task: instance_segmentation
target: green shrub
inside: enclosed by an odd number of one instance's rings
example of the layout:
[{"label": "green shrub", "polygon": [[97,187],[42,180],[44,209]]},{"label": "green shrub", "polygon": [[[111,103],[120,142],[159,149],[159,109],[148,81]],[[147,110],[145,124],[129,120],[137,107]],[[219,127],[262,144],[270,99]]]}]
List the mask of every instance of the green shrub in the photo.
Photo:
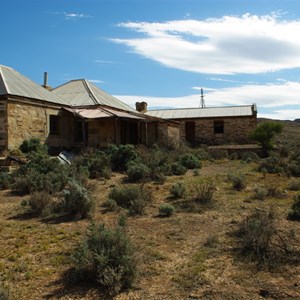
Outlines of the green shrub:
[{"label": "green shrub", "polygon": [[108,200],[104,202],[103,205],[103,206],[107,208],[108,211],[117,211],[119,208],[115,200],[111,199],[106,199]]},{"label": "green shrub", "polygon": [[230,182],[231,182],[233,189],[238,190],[236,191],[240,191],[244,189],[245,189],[246,185],[245,176],[242,174],[238,174],[228,173],[227,177]]},{"label": "green shrub", "polygon": [[175,207],[173,205],[169,204],[162,204],[159,208],[159,215],[162,217],[169,217],[174,214],[175,210]]},{"label": "green shrub", "polygon": [[195,155],[191,154],[186,154],[180,158],[179,163],[183,166],[188,169],[196,169],[194,168],[200,169],[202,166],[200,161]]},{"label": "green shrub", "polygon": [[112,145],[108,150],[110,157],[111,166],[113,171],[126,171],[127,169],[127,165],[130,161],[134,161],[139,159],[138,154],[133,145],[119,145],[121,146]]},{"label": "green shrub", "polygon": [[31,212],[36,216],[45,215],[45,212],[49,210],[50,208],[52,197],[49,193],[43,191],[41,192],[36,192],[31,195],[29,200],[28,203],[30,207]]},{"label": "green shrub", "polygon": [[198,183],[192,186],[191,192],[192,200],[195,204],[200,205],[212,206],[214,203],[213,194],[214,196],[214,188],[211,184],[207,183]]},{"label": "green shrub", "polygon": [[241,159],[242,161],[251,162],[253,161],[254,162],[259,160],[259,156],[255,153],[251,151],[245,151],[247,152],[243,152],[241,155]]},{"label": "green shrub", "polygon": [[239,158],[239,156],[237,152],[233,152],[229,155],[229,159],[232,160],[238,160]]},{"label": "green shrub", "polygon": [[75,278],[79,281],[93,282],[98,284],[110,294],[113,296],[117,294],[124,289],[131,288],[137,276],[137,263],[135,251],[123,228],[119,226],[114,229],[110,229],[102,224],[91,224],[84,239],[72,256],[72,260],[74,264]]},{"label": "green shrub", "polygon": [[225,159],[229,157],[228,151],[226,150],[220,149],[214,148],[216,149],[210,149],[209,151],[211,158],[218,160]]},{"label": "green shrub", "polygon": [[129,215],[138,215],[136,214],[142,215],[146,206],[151,200],[152,197],[151,192],[138,186],[132,185],[127,185],[125,186],[119,186],[115,187],[111,190],[109,194],[109,199],[116,201],[117,205],[129,210]]},{"label": "green shrub", "polygon": [[179,163],[176,162],[172,164],[171,167],[172,173],[175,175],[184,175],[187,171],[187,170],[184,166]]},{"label": "green shrub", "polygon": [[289,183],[288,186],[289,189],[295,191],[299,191],[300,189],[300,179],[292,178]]},{"label": "green shrub", "polygon": [[208,148],[199,148],[195,149],[193,153],[194,153],[194,154],[200,161],[205,160],[210,160],[211,158],[211,156],[207,149]]},{"label": "green shrub", "polygon": [[44,153],[38,152],[32,152],[29,156],[30,160],[28,164],[20,167],[12,176],[13,178],[11,186],[12,190],[24,194],[31,193],[39,191],[44,191],[54,193],[61,191],[66,185],[68,181],[69,173],[69,166],[61,164],[59,160],[48,155]]},{"label": "green shrub", "polygon": [[105,152],[97,150],[89,149],[87,151],[76,157],[75,158],[72,162],[73,173],[75,173],[75,175],[83,168],[88,169],[88,174],[86,171],[87,178],[95,179],[102,178],[106,178],[106,179],[110,178],[111,174],[110,158],[109,157]]},{"label": "green shrub", "polygon": [[170,191],[171,194],[174,199],[178,199],[183,198],[184,195],[186,191],[186,187],[185,186],[183,183],[179,182],[180,183],[176,183],[171,186]]},{"label": "green shrub", "polygon": [[20,146],[20,150],[24,153],[38,152],[47,153],[48,150],[46,145],[41,144],[40,139],[36,138],[32,138],[28,140],[24,140],[22,144]]},{"label": "green shrub", "polygon": [[269,157],[262,160],[258,167],[259,171],[263,169],[266,169],[268,173],[280,173],[284,171],[284,170],[280,157],[273,155],[269,156]]},{"label": "green shrub", "polygon": [[4,189],[3,190],[10,188],[10,186],[12,178],[11,174],[7,172],[0,172],[0,189]]},{"label": "green shrub", "polygon": [[9,290],[9,289],[0,282],[0,300],[8,300],[10,299]]},{"label": "green shrub", "polygon": [[127,164],[127,169],[126,173],[128,177],[128,181],[131,182],[137,182],[145,180],[150,174],[150,170],[147,166],[142,163],[132,161]]},{"label": "green shrub", "polygon": [[269,193],[268,189],[267,189],[263,187],[258,187],[254,189],[254,197],[255,199],[264,200],[269,194]]},{"label": "green shrub", "polygon": [[68,185],[68,186],[64,191],[64,195],[62,204],[60,208],[62,213],[66,213],[78,219],[89,217],[92,213],[94,209],[94,201],[88,193],[87,189],[75,181],[71,180]]},{"label": "green shrub", "polygon": [[273,212],[259,211],[255,211],[244,220],[240,223],[239,228],[237,233],[239,238],[241,249],[241,253],[244,255],[249,255],[253,258],[262,262],[270,262],[270,260],[274,258],[274,251],[272,242],[276,233],[275,225],[275,221]]},{"label": "green shrub", "polygon": [[295,220],[299,221],[300,219],[300,195],[295,195],[294,199],[294,203],[293,203],[289,213],[288,215],[288,219],[291,220]]},{"label": "green shrub", "polygon": [[283,125],[281,123],[269,122],[264,122],[259,124],[258,125],[251,133],[250,132],[249,138],[256,141],[262,146],[263,153],[266,157],[269,153],[269,151],[273,149],[273,140],[275,135],[281,133],[283,129]]}]

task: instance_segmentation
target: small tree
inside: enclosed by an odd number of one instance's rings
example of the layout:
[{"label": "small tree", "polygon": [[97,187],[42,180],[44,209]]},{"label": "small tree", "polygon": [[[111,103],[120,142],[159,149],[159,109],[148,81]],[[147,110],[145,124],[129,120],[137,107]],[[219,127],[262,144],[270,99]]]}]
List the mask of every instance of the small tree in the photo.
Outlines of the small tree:
[{"label": "small tree", "polygon": [[249,136],[251,139],[256,141],[261,145],[263,150],[263,154],[268,157],[269,151],[273,149],[273,146],[272,141],[275,135],[281,133],[283,129],[283,125],[280,123],[269,122],[265,122],[259,124],[254,131],[251,132]]}]

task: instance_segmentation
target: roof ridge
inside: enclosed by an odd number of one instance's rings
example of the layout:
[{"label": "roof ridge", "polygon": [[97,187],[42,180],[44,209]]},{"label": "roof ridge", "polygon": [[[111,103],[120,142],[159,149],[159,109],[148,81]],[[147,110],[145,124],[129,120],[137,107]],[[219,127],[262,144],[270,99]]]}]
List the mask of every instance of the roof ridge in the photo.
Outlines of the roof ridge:
[{"label": "roof ridge", "polygon": [[91,97],[93,101],[96,105],[99,105],[100,104],[98,100],[91,89],[91,88],[88,81],[86,79],[82,79],[82,81],[87,91]]},{"label": "roof ridge", "polygon": [[148,110],[148,112],[153,111],[160,111],[165,110],[163,111],[170,110],[190,110],[201,109],[201,110],[205,109],[209,109],[224,108],[229,108],[246,107],[250,107],[254,105],[252,104],[245,105],[247,104],[243,105],[235,105],[223,106],[219,106],[203,107],[196,107],[190,108],[192,107],[186,108],[164,108],[158,109]]}]

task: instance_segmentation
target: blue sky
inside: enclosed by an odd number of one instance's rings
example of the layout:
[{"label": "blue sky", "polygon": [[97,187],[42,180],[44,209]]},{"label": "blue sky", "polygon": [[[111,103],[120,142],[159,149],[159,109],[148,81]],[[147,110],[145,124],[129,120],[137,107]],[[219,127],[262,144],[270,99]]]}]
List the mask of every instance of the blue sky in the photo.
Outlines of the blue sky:
[{"label": "blue sky", "polygon": [[200,107],[200,88],[204,90],[206,106],[240,105],[256,103],[258,107],[258,116],[279,119],[291,119],[300,118],[300,1],[292,0],[142,0],[0,0],[1,15],[0,22],[1,33],[0,56],[0,64],[11,67],[38,83],[43,83],[43,72],[47,71],[50,85],[55,87],[71,79],[86,78],[104,90],[132,106],[138,101],[146,101],[149,108],[178,107]]}]

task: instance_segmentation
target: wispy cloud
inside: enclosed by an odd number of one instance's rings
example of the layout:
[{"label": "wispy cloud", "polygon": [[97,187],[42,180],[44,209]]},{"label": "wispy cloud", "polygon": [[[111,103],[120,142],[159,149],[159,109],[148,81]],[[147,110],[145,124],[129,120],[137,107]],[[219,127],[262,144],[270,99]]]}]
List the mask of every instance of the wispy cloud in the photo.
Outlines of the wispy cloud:
[{"label": "wispy cloud", "polygon": [[[259,117],[267,117],[275,119],[288,119],[292,120],[296,118],[300,118],[300,108],[298,95],[300,94],[300,82],[285,82],[278,84],[256,85],[250,85],[212,90],[204,88],[205,94],[205,101],[207,107],[234,105],[246,105],[256,103],[258,107],[258,113]],[[189,95],[184,97],[170,98],[139,96],[115,96],[133,107],[134,107],[136,101],[144,101],[148,103],[148,107],[161,107],[184,108],[188,108],[199,107],[200,103],[200,93]],[[261,109],[263,111],[267,109],[271,112],[267,114],[260,111]]]},{"label": "wispy cloud", "polygon": [[300,67],[300,41],[299,37],[300,20],[282,20],[283,14],[273,13],[269,15],[260,16],[247,14],[240,16],[226,16],[217,19],[193,20],[189,19],[171,21],[162,23],[134,22],[121,23],[117,26],[136,32],[138,36],[134,38],[120,38],[110,39],[114,42],[127,45],[132,51],[142,56],[160,63],[165,66],[182,70],[199,73],[218,74],[236,74],[241,73],[256,74]]},{"label": "wispy cloud", "polygon": [[104,83],[104,81],[95,79],[88,79],[89,82],[96,83]]},{"label": "wispy cloud", "polygon": [[115,64],[116,62],[108,60],[96,60],[93,62],[100,64]]},{"label": "wispy cloud", "polygon": [[60,15],[64,16],[64,19],[67,20],[76,20],[86,18],[92,18],[92,16],[87,14],[82,13],[68,12],[56,12],[52,14]]}]

